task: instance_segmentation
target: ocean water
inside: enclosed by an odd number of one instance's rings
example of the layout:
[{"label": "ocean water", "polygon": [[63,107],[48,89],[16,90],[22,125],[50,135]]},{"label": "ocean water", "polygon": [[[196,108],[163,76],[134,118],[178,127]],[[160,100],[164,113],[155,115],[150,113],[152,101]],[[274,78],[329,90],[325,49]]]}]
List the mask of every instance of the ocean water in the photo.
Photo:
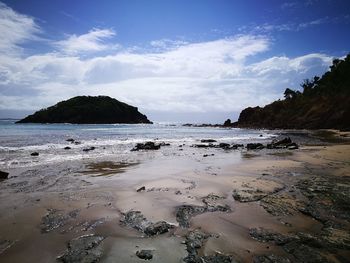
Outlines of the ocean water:
[{"label": "ocean water", "polygon": [[[198,143],[201,139],[214,139],[219,142],[236,143],[248,143],[246,142],[265,140],[276,136],[269,131],[245,129],[237,129],[206,127],[185,127],[180,124],[156,123],[152,125],[146,124],[106,124],[102,125],[52,124],[17,124],[13,121],[5,120],[0,120],[0,168],[24,167],[39,164],[53,164],[56,162],[86,158],[94,158],[102,156],[127,156],[131,154],[130,150],[136,143],[148,141],[167,142],[171,144],[171,147],[177,147],[181,144],[190,145],[194,143]],[[65,140],[72,138],[81,144],[73,144]],[[87,152],[82,150],[93,146],[97,149]],[[33,152],[39,152],[39,157],[34,157],[29,155]],[[67,146],[71,147],[71,150],[63,150]]]}]

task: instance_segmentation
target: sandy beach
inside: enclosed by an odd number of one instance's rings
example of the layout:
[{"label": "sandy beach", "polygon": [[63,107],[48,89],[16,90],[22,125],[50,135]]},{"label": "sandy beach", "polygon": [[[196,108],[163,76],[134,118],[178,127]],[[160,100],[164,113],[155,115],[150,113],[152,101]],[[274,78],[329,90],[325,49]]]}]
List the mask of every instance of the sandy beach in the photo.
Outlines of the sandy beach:
[{"label": "sandy beach", "polygon": [[152,255],[151,262],[346,262],[350,257],[350,145],[346,139],[348,133],[336,133],[333,137],[315,141],[299,136],[291,137],[300,145],[299,149],[226,150],[219,148],[197,148],[187,144],[180,147],[166,146],[154,151],[137,151],[127,156],[90,159],[29,167],[11,169],[9,178],[0,182],[0,252],[1,262],[112,262],[142,262],[135,252],[144,250]]}]

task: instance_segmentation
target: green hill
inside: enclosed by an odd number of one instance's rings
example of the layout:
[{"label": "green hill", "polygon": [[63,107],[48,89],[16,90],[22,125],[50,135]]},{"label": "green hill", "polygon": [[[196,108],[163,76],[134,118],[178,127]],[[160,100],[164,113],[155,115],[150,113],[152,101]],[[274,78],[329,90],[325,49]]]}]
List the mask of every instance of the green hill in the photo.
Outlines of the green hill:
[{"label": "green hill", "polygon": [[241,112],[238,120],[235,124],[236,127],[265,128],[272,129],[333,129],[350,130],[350,54],[343,60],[335,59],[329,71],[324,74],[321,78],[316,76],[310,80],[305,80],[301,85],[303,92],[286,89],[284,94],[286,99],[276,101],[264,107],[250,107],[245,109]]},{"label": "green hill", "polygon": [[91,96],[78,96],[68,100],[60,102],[55,105],[45,109],[42,109],[17,122],[18,123],[62,123],[85,124],[101,124],[124,123],[151,123],[146,116],[140,113],[137,108],[107,96],[99,96],[95,97]]}]

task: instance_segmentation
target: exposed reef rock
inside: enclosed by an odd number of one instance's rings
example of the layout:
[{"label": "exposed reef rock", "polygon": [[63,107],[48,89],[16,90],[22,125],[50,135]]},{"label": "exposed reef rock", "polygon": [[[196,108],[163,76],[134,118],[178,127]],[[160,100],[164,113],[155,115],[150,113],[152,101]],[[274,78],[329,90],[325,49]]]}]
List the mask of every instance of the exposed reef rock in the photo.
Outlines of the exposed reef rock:
[{"label": "exposed reef rock", "polygon": [[8,174],[8,172],[0,171],[0,180],[4,179],[8,179],[9,172]]},{"label": "exposed reef rock", "polygon": [[253,259],[253,263],[289,263],[291,262],[288,258],[277,256],[273,254],[269,254],[271,255],[263,255],[255,256]]},{"label": "exposed reef rock", "polygon": [[79,212],[78,210],[73,210],[67,213],[65,213],[62,211],[54,209],[48,209],[48,213],[43,217],[42,218],[41,222],[40,227],[42,233],[47,233],[52,231],[58,228],[62,227],[66,225],[70,219],[74,219],[78,216]]},{"label": "exposed reef rock", "polygon": [[233,262],[231,256],[219,254],[217,253],[213,255],[207,256],[199,256],[198,251],[204,244],[204,243],[211,235],[205,233],[197,229],[196,230],[190,231],[186,236],[185,245],[186,243],[186,249],[188,253],[188,256],[184,258],[184,262],[189,263],[229,263]]},{"label": "exposed reef rock", "polygon": [[309,215],[318,220],[324,223],[330,223],[337,219],[342,219],[350,221],[350,198],[349,194],[350,178],[346,176],[338,178],[330,176],[318,177],[315,176],[309,179],[300,180],[296,186],[301,192],[305,196],[309,199],[307,205],[299,209],[302,213]]},{"label": "exposed reef rock", "polygon": [[[350,246],[350,235],[348,231],[331,228],[325,228],[317,234],[303,233],[304,232],[293,233],[285,235],[262,228],[252,228],[250,232],[251,237],[261,242],[267,242],[276,244],[277,246],[281,246],[285,251],[293,256],[297,262],[339,262],[335,261],[329,260],[329,255],[335,253],[334,256],[341,262],[345,262],[341,255],[342,254],[336,254],[337,250],[348,250]],[[281,261],[275,260],[266,256],[258,256],[254,258],[254,262],[289,262],[287,258],[281,258]]]},{"label": "exposed reef rock", "polygon": [[154,142],[148,141],[150,142],[141,143],[137,143],[136,145],[131,151],[148,150],[156,150],[160,149],[161,145],[162,144],[157,144]]},{"label": "exposed reef rock", "polygon": [[278,192],[284,189],[286,187],[285,186],[279,183],[270,180],[260,179],[251,180],[247,179],[247,180],[241,183],[240,183],[239,187],[233,189],[233,198],[238,201],[241,202],[252,202],[261,200],[261,199],[270,195]]},{"label": "exposed reef rock", "polygon": [[148,236],[153,236],[165,233],[167,232],[174,227],[174,226],[164,221],[159,221],[155,223],[153,223],[146,219],[143,214],[139,211],[130,211],[126,213],[125,212],[124,217],[121,221],[122,223],[139,231],[142,232]]},{"label": "exposed reef rock", "polygon": [[206,203],[206,206],[185,205],[182,205],[176,208],[176,219],[179,223],[180,226],[184,228],[188,228],[189,226],[190,221],[192,217],[206,212],[230,212],[231,210],[229,206],[225,205],[218,204],[213,205]]},{"label": "exposed reef rock", "polygon": [[66,251],[63,255],[58,257],[57,260],[66,263],[75,263],[79,262],[83,263],[92,262],[98,262],[102,255],[102,249],[100,245],[105,238],[101,236],[89,235],[85,235],[87,236],[82,236],[72,240],[68,243],[68,247]]},{"label": "exposed reef rock", "polygon": [[68,100],[60,102],[53,106],[38,111],[17,122],[18,123],[63,123],[86,124],[101,124],[124,123],[128,123],[132,124],[139,123],[151,123],[146,116],[140,113],[137,108],[107,96],[99,96],[95,97],[91,96],[78,96]]},{"label": "exposed reef rock", "polygon": [[141,259],[147,260],[151,260],[153,258],[153,254],[151,250],[140,250],[142,251],[138,251],[135,253],[137,254],[135,255]]}]

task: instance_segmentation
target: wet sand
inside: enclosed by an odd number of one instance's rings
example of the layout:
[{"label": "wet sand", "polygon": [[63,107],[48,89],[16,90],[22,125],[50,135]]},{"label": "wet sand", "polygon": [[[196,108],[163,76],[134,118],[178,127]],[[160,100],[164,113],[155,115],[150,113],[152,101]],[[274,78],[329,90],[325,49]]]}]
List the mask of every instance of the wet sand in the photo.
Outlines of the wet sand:
[{"label": "wet sand", "polygon": [[[103,237],[103,241],[97,245],[100,253],[98,257],[101,262],[141,262],[135,253],[141,249],[151,250],[153,254],[152,262],[182,262],[190,254],[186,237],[193,230],[198,230],[209,235],[194,252],[198,258],[218,254],[230,256],[233,262],[326,262],[345,262],[350,256],[349,212],[350,179],[350,145],[343,141],[320,145],[302,143],[298,150],[279,149],[245,150],[202,149],[186,146],[180,148],[168,147],[155,151],[143,151],[132,153],[127,160],[110,159],[83,160],[79,162],[67,162],[51,166],[40,166],[10,170],[10,178],[0,182],[0,252],[1,262],[55,262],[59,256],[65,253],[69,241],[78,237],[91,234]],[[164,221],[174,226],[168,232],[152,236],[121,222],[128,211],[140,211],[149,222]],[[190,215],[188,228],[179,225],[178,208],[184,205],[198,207],[204,211]],[[280,261],[271,261],[276,257]]]}]

